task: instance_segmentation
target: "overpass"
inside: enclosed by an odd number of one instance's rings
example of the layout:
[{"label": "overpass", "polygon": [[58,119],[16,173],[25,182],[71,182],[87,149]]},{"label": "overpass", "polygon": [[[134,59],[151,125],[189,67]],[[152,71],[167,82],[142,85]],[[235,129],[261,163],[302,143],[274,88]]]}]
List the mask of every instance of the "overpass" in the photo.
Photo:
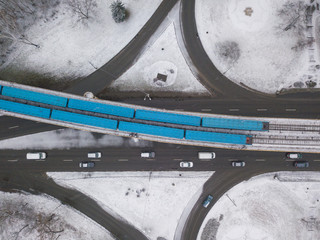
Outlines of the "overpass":
[{"label": "overpass", "polygon": [[168,143],[181,144],[209,147],[214,147],[247,150],[297,151],[306,152],[319,152],[320,148],[319,140],[320,120],[299,120],[289,119],[236,117],[222,115],[164,110],[89,98],[2,81],[0,81],[0,111],[6,115],[82,130],[114,135]]}]

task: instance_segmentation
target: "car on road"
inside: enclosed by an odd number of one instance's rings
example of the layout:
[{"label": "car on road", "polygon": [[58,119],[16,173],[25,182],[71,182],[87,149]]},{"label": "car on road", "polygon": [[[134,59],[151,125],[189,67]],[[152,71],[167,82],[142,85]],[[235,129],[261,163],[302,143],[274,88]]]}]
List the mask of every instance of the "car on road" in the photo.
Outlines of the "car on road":
[{"label": "car on road", "polygon": [[95,162],[89,161],[84,161],[79,163],[79,167],[84,168],[93,168],[95,166]]},{"label": "car on road", "polygon": [[309,162],[305,161],[295,161],[294,164],[295,167],[300,168],[304,168],[309,167]]},{"label": "car on road", "polygon": [[201,159],[214,159],[216,156],[217,155],[213,152],[198,152],[198,158]]},{"label": "car on road", "polygon": [[183,168],[192,168],[193,166],[193,162],[180,162],[180,167]]},{"label": "car on road", "polygon": [[30,160],[34,160],[45,159],[47,156],[48,155],[44,152],[35,152],[31,153],[27,153],[26,155],[26,159]]},{"label": "car on road", "polygon": [[155,152],[143,151],[145,152],[141,152],[141,157],[144,158],[154,158],[155,156]]},{"label": "car on road", "polygon": [[213,196],[209,195],[207,197],[202,204],[203,206],[203,207],[207,208],[213,199]]},{"label": "car on road", "polygon": [[245,166],[245,162],[243,161],[232,161],[231,164],[233,167],[244,167]]},{"label": "car on road", "polygon": [[94,158],[92,159],[97,158],[101,158],[102,155],[101,152],[89,152],[88,154],[88,158]]},{"label": "car on road", "polygon": [[286,157],[290,159],[301,159],[302,158],[302,154],[300,153],[286,153]]}]

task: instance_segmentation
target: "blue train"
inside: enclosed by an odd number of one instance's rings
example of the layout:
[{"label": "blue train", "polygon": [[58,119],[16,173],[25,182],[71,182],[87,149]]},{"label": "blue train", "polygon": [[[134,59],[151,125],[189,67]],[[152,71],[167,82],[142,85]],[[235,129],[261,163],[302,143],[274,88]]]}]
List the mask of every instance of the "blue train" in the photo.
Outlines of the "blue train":
[{"label": "blue train", "polygon": [[[6,86],[0,86],[0,94],[4,96],[39,103],[66,108],[98,113],[127,118],[129,121],[109,119],[61,110],[51,109],[50,106],[42,107],[0,99],[0,108],[8,111],[44,118],[70,122],[116,130],[167,137],[179,139],[183,139],[199,141],[239,144],[252,144],[252,136],[248,135],[219,133],[202,131],[184,130],[183,125],[191,126],[198,126],[210,128],[236,129],[241,130],[264,131],[268,131],[268,123],[260,121],[203,117],[170,113],[149,110],[137,109],[137,110],[127,107],[119,106],[63,97]],[[182,125],[180,128],[176,128],[152,125],[152,122],[158,122],[176,124]],[[150,121],[150,124],[136,123],[130,121],[130,119],[136,119]]]}]

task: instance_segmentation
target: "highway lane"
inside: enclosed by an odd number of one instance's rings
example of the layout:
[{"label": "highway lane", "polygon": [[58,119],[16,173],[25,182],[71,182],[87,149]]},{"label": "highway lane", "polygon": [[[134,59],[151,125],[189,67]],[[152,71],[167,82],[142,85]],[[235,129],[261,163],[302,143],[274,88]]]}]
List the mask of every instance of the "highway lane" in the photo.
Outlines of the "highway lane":
[{"label": "highway lane", "polygon": [[[216,171],[225,170],[236,171],[231,165],[231,161],[245,161],[247,166],[244,170],[249,169],[254,166],[255,170],[264,169],[268,170],[270,166],[290,170],[294,169],[292,161],[285,158],[285,152],[238,151],[223,149],[214,149],[191,146],[186,146],[157,143],[153,143],[153,147],[122,147],[86,148],[77,149],[53,150],[44,150],[47,154],[47,158],[43,160],[26,160],[26,154],[29,150],[0,150],[0,163],[1,165],[0,172],[6,172],[14,170],[39,171],[82,171],[86,170],[93,171],[168,171],[176,170],[197,171]],[[102,155],[101,159],[94,159],[96,166],[91,169],[83,169],[78,166],[81,161],[88,161],[87,153],[93,151],[101,151]],[[317,168],[320,164],[320,154],[307,154],[303,153],[303,159],[310,161],[310,169]],[[199,160],[197,153],[200,151],[214,151],[217,157],[213,160]],[[156,151],[156,156],[154,159],[150,158],[140,158],[141,151]],[[194,167],[189,169],[181,169],[178,164],[182,161],[190,161],[194,162]]]},{"label": "highway lane", "polygon": [[33,121],[7,116],[1,116],[0,119],[0,140],[1,140],[9,138],[17,137],[30,134],[53,130],[62,129],[62,127]]}]

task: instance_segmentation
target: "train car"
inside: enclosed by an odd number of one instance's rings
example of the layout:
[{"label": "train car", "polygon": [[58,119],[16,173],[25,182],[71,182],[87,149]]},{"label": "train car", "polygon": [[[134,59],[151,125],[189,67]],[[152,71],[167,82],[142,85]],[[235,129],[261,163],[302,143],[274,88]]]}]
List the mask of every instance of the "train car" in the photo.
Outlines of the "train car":
[{"label": "train car", "polygon": [[46,108],[29,105],[24,104],[20,103],[13,102],[0,99],[0,108],[1,110],[5,110],[9,112],[19,113],[22,114],[36,117],[47,118],[47,120],[50,116],[50,112],[51,110]]},{"label": "train car", "polygon": [[26,90],[17,88],[4,86],[2,90],[2,95],[5,96],[22,99],[25,100],[36,102],[53,105],[62,107],[66,107],[68,99],[63,97],[53,95]]},{"label": "train car", "polygon": [[184,137],[184,130],[182,129],[173,128],[160,126],[151,125],[145,124],[128,122],[124,121],[120,121],[119,124],[119,130],[133,133],[138,133],[151,135],[167,137],[181,139],[185,138]]},{"label": "train car", "polygon": [[168,123],[178,124],[196,126],[200,126],[201,121],[201,117],[178,114],[163,112],[147,110],[137,109],[136,111],[135,118],[137,119],[153,121]]},{"label": "train car", "polygon": [[186,130],[186,137],[184,137],[188,140],[202,141],[209,142],[223,143],[230,144],[234,144],[251,145],[252,143],[252,136],[248,135],[234,134],[222,133],[210,132],[198,131],[190,130]]},{"label": "train car", "polygon": [[82,110],[99,113],[111,115],[124,117],[129,118],[133,118],[134,114],[134,109],[126,107],[119,106],[107,104],[100,103],[89,101],[74,99],[69,99],[68,106],[70,108],[75,109]]},{"label": "train car", "polygon": [[92,116],[85,115],[63,111],[57,110],[52,110],[51,119],[56,120],[58,120],[67,122],[80,124],[104,128],[115,130],[117,129],[117,121],[115,120],[108,119]]},{"label": "train car", "polygon": [[202,120],[202,126],[205,127],[217,128],[230,129],[244,130],[261,131],[266,131],[270,128],[268,122],[250,120],[234,119],[218,118],[204,117]]}]

